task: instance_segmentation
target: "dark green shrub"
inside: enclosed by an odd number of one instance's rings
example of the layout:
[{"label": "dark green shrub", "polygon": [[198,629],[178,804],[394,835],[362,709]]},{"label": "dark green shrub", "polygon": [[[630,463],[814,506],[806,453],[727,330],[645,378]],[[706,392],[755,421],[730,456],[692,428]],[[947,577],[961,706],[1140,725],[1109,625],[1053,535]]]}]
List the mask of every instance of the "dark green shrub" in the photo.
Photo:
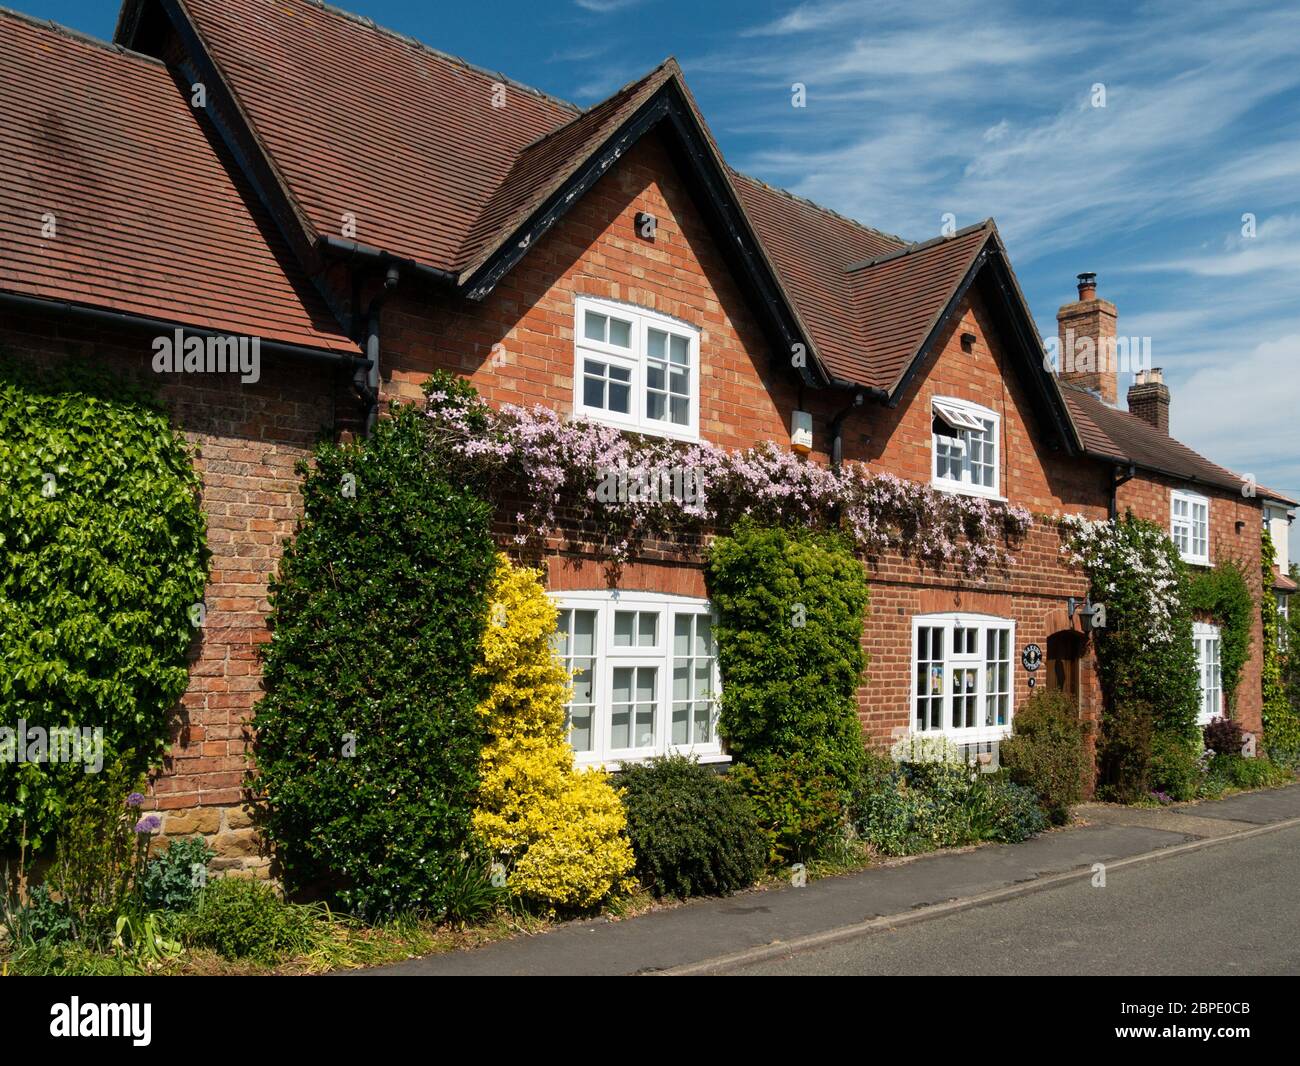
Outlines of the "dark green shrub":
[{"label": "dark green shrub", "polygon": [[197,835],[190,838],[172,840],[165,850],[149,859],[138,879],[136,888],[139,901],[146,910],[184,911],[192,907],[197,900],[206,878],[206,867],[215,854],[202,837]]},{"label": "dark green shrub", "polygon": [[622,770],[618,779],[627,813],[627,830],[637,862],[636,875],[656,896],[726,895],[752,884],[760,876],[768,856],[768,843],[746,796],[733,781],[684,756],[672,756]]},{"label": "dark green shrub", "polygon": [[1024,841],[1048,828],[1049,820],[1041,805],[1038,795],[1033,789],[995,775],[983,775],[985,794],[983,801],[988,811],[988,821],[991,827],[986,839],[1012,844]]},{"label": "dark green shrub", "polygon": [[209,948],[228,960],[250,960],[271,966],[286,957],[310,951],[319,934],[321,912],[314,908],[285,902],[265,883],[247,879],[221,878],[209,882],[200,895],[197,907],[186,915],[181,924],[182,937],[187,946]]},{"label": "dark green shrub", "polygon": [[1037,797],[1044,812],[1053,824],[1062,825],[1069,821],[1071,807],[1082,800],[1090,767],[1083,728],[1074,705],[1064,693],[1045,690],[1036,691],[1026,703],[1016,711],[1013,722],[1013,735],[999,745],[999,761],[1011,781],[1031,789]]},{"label": "dark green shrub", "polygon": [[766,754],[734,767],[730,776],[748,797],[768,845],[769,861],[776,864],[809,859],[823,852],[841,835],[844,812],[844,800],[839,781],[804,754]]},{"label": "dark green shrub", "polygon": [[1217,754],[1241,754],[1244,738],[1240,723],[1231,718],[1217,717],[1205,725],[1202,733],[1203,747]]},{"label": "dark green shrub", "polygon": [[1201,746],[1199,741],[1188,741],[1184,736],[1160,732],[1153,735],[1149,768],[1151,790],[1164,794],[1173,800],[1181,802],[1195,798],[1199,790],[1201,774],[1200,757]]},{"label": "dark green shrub", "polygon": [[[0,691],[0,727],[14,734],[19,721],[46,729],[102,729],[104,766],[130,758],[129,771],[138,775],[161,756],[168,734],[167,716],[188,685],[187,654],[196,636],[189,609],[202,600],[207,573],[205,525],[189,448],[161,407],[140,391],[98,372],[77,368],[33,374],[0,363]],[[0,739],[0,850],[14,849],[24,824],[28,850],[45,850],[64,814],[69,790],[85,773],[83,760],[15,762]]]},{"label": "dark green shrub", "polygon": [[40,884],[31,888],[25,901],[20,903],[12,899],[6,899],[4,905],[3,924],[11,945],[21,947],[39,943],[52,947],[72,940],[76,930],[75,917],[67,901],[52,899],[48,885]]},{"label": "dark green shrub", "polygon": [[743,763],[767,755],[803,755],[807,763],[831,775],[846,800],[856,780],[864,757],[863,737],[857,714],[857,692],[866,662],[861,642],[868,592],[864,569],[843,540],[831,535],[799,533],[741,523],[730,537],[719,537],[710,548],[707,575],[710,596],[719,618],[714,630],[723,680],[720,726],[733,754]]},{"label": "dark green shrub", "polygon": [[983,841],[1020,842],[1046,829],[1048,822],[1033,791],[996,774],[984,774],[957,762],[901,763],[893,774],[876,774],[855,798],[853,820],[858,834],[881,854],[892,856],[912,854],[936,848],[962,846]]},{"label": "dark green shrub", "polygon": [[250,782],[291,886],[320,882],[336,886],[346,907],[372,919],[413,909],[440,914],[449,905],[448,884],[470,843],[470,823],[483,731],[476,709],[482,684],[474,676],[495,560],[488,505],[463,487],[450,484],[431,468],[422,414],[397,406],[366,442],[320,445],[303,484],[304,514],[271,587],[273,639],[265,653],[266,696],[255,710],[257,776]]},{"label": "dark green shrub", "polygon": [[1151,763],[1154,732],[1151,709],[1141,702],[1118,704],[1104,716],[1099,754],[1099,797],[1121,803],[1131,803],[1148,798],[1151,789]]},{"label": "dark green shrub", "polygon": [[1275,713],[1265,724],[1264,739],[1265,754],[1275,764],[1291,771],[1300,770],[1300,716],[1292,711]]},{"label": "dark green shrub", "polygon": [[1211,773],[1224,779],[1231,787],[1244,790],[1258,789],[1290,783],[1293,779],[1292,773],[1265,758],[1246,758],[1233,754],[1216,754],[1210,762]]}]

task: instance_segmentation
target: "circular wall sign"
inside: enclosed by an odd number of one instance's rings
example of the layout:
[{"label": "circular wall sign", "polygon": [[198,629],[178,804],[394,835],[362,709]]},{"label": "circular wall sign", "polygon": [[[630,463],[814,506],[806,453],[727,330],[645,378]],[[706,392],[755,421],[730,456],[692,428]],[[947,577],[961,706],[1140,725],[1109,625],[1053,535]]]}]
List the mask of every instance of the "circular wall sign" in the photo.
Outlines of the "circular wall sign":
[{"label": "circular wall sign", "polygon": [[1026,646],[1022,654],[1022,663],[1025,669],[1032,672],[1040,668],[1042,661],[1042,652],[1039,645],[1031,643]]}]

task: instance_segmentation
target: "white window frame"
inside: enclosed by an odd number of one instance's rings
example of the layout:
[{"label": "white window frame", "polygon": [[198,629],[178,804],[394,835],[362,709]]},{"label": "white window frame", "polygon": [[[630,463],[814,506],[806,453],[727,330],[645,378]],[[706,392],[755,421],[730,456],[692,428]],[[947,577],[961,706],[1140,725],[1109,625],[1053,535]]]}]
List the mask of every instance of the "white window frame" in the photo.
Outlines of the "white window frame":
[{"label": "white window frame", "polygon": [[[909,734],[922,736],[941,735],[960,745],[980,744],[1002,739],[1011,735],[1015,712],[1016,623],[1014,619],[969,612],[945,612],[913,616],[908,710]],[[923,628],[943,629],[943,660],[932,660],[942,663],[941,692],[926,694],[942,696],[939,728],[931,727],[928,714],[925,729],[918,725],[918,677],[920,633]],[[976,674],[977,720],[975,727],[952,727],[952,679],[954,669],[974,670]],[[989,631],[1007,631],[1007,658],[996,661],[1008,663],[1005,694],[1000,684],[994,692],[989,691],[987,644]],[[1007,695],[1007,721],[1003,724],[986,725],[987,697]],[[954,651],[954,634],[957,629],[977,631],[975,652]]]},{"label": "white window frame", "polygon": [[1197,724],[1203,726],[1207,724],[1214,718],[1224,716],[1224,707],[1221,666],[1222,639],[1219,627],[1209,623],[1195,622],[1193,626],[1193,638],[1198,668],[1199,698]]},{"label": "white window frame", "polygon": [[[1210,501],[1208,497],[1184,490],[1171,490],[1170,511],[1170,535],[1184,561],[1193,564],[1210,565]],[[1197,551],[1197,527],[1203,523],[1203,551]],[[1197,509],[1203,510],[1203,519],[1198,520]],[[1186,514],[1179,514],[1180,506],[1186,509]]]},{"label": "white window frame", "polygon": [[[575,416],[650,435],[683,440],[698,440],[700,412],[700,330],[689,323],[635,305],[589,297],[576,297],[574,303],[573,411]],[[649,389],[649,332],[652,328],[663,331],[688,340],[689,418],[685,425],[649,418],[646,412]],[[584,388],[584,360],[586,356],[630,371],[631,411],[626,415],[603,408],[586,406]],[[585,338],[584,319],[587,311],[631,322],[631,346],[627,349]]]},{"label": "white window frame", "polygon": [[[550,596],[558,608],[597,611],[594,647],[596,661],[593,684],[594,707],[591,751],[574,753],[576,766],[598,766],[613,770],[660,755],[679,754],[693,755],[702,763],[730,762],[730,756],[724,753],[718,733],[718,713],[721,683],[715,640],[712,645],[710,742],[678,745],[672,743],[673,682],[675,617],[686,614],[710,617],[711,626],[717,623],[708,600],[657,593],[598,590],[553,592]],[[655,711],[655,744],[614,749],[611,736],[613,671],[616,667],[655,666],[659,671]],[[657,642],[655,646],[615,646],[615,612],[634,611],[658,615]]]},{"label": "white window frame", "polygon": [[1277,607],[1277,649],[1284,652],[1287,647],[1289,609],[1289,593],[1275,590],[1275,596]]},{"label": "white window frame", "polygon": [[[939,474],[939,449],[941,440],[948,441],[953,438],[931,431],[931,486],[945,491],[1001,500],[1001,450],[1000,415],[990,409],[969,401],[957,398],[936,396],[932,398],[929,408],[931,423],[936,417],[957,431],[962,453],[961,477],[956,479]],[[971,480],[971,433],[985,423],[989,424],[987,431],[992,447],[992,485],[982,485]]]}]

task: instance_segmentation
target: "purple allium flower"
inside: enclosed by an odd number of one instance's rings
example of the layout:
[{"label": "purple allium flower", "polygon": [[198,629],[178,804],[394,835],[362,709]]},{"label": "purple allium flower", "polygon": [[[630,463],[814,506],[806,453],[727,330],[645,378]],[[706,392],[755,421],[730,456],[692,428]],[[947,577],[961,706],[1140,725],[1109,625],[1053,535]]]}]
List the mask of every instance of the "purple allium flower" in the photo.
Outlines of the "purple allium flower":
[{"label": "purple allium flower", "polygon": [[137,792],[133,792],[126,798],[126,805],[133,808],[140,807],[144,801],[144,796]]},{"label": "purple allium flower", "polygon": [[136,823],[135,832],[138,834],[154,832],[161,828],[161,818],[155,814],[150,814]]}]

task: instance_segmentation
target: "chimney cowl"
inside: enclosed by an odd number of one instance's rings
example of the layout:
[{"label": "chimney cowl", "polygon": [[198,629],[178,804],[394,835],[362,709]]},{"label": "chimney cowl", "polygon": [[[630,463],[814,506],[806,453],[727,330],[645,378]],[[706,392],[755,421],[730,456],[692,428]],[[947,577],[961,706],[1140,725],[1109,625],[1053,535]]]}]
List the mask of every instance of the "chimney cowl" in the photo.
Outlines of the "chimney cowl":
[{"label": "chimney cowl", "polygon": [[1082,272],[1077,275],[1077,282],[1079,298],[1081,301],[1086,300],[1092,300],[1096,298],[1096,272]]}]

